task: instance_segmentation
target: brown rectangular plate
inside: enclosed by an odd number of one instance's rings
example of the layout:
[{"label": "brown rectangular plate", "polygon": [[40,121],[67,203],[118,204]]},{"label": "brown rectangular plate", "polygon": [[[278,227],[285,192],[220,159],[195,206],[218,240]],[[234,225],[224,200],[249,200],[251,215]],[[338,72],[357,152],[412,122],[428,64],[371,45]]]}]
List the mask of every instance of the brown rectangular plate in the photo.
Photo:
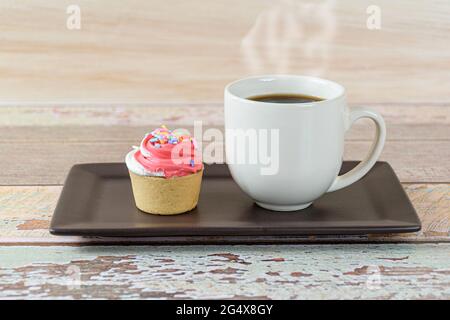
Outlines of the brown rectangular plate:
[{"label": "brown rectangular plate", "polygon": [[[185,237],[187,243],[189,237],[204,236],[229,237],[257,237],[264,236],[266,241],[286,236],[329,235],[361,235],[379,233],[389,233],[412,232],[420,230],[421,224],[413,207],[394,172],[387,162],[377,162],[373,169],[361,180],[344,189],[324,195],[305,210],[293,212],[275,212],[263,209],[254,204],[252,200],[242,192],[232,179],[226,165],[206,165],[198,207],[189,213],[173,216],[160,216],[143,213],[135,207],[127,167],[121,163],[85,164],[76,165],[71,169],[54,213],[50,229],[51,234],[111,237]],[[350,170],[358,162],[344,162],[341,173]]]}]

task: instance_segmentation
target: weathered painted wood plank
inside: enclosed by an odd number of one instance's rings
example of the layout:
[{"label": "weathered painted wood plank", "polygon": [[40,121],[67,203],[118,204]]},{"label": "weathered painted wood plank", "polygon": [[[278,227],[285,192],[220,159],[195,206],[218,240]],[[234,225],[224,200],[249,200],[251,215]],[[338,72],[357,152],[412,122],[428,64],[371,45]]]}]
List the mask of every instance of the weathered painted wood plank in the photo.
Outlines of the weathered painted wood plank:
[{"label": "weathered painted wood plank", "polygon": [[[4,164],[3,169],[0,173],[0,184],[61,184],[67,171],[74,164],[80,162],[99,162],[122,161],[124,155],[132,144],[136,144],[145,132],[162,122],[174,127],[191,127],[195,121],[202,120],[204,129],[215,127],[223,131],[223,112],[220,104],[181,104],[171,103],[164,105],[155,103],[140,106],[130,105],[126,107],[77,105],[62,107],[12,107],[0,108],[0,163]],[[382,158],[391,162],[403,181],[444,182],[448,181],[450,176],[446,159],[449,158],[450,110],[447,106],[372,105],[385,116],[388,127],[388,142]],[[357,159],[362,157],[373,134],[373,128],[366,123],[362,122],[356,124],[347,137],[346,159]],[[24,156],[28,152],[33,154],[32,158]],[[17,163],[23,163],[19,171],[17,167]],[[24,145],[32,150],[25,150]]]},{"label": "weathered painted wood plank", "polygon": [[[194,133],[192,124],[176,124],[165,121],[157,122],[152,123],[150,122],[146,125],[133,126],[115,125],[111,126],[103,125],[81,126],[77,125],[57,126],[26,126],[0,127],[0,143],[37,143],[42,141],[51,142],[108,142],[115,141],[120,142],[139,141],[144,134],[152,130],[162,124],[166,124],[170,128],[184,128]],[[428,141],[437,140],[450,141],[450,124],[395,124],[387,122],[389,129],[387,140],[406,141]],[[371,141],[374,135],[374,130],[372,123],[362,120],[355,124],[352,128],[346,135],[346,140],[351,141]],[[223,135],[224,129],[223,124],[217,125],[201,125],[201,132],[204,133],[210,129],[218,129]]]},{"label": "weathered painted wood plank", "polygon": [[[141,105],[129,104],[116,104],[84,105],[80,103],[71,104],[67,105],[35,104],[29,106],[5,105],[0,108],[0,127],[5,126],[69,126],[73,125],[94,126],[109,126],[113,125],[122,126],[144,126],[149,124],[168,123],[190,125],[197,120],[202,120],[206,124],[223,124],[223,103],[192,103],[186,102],[178,103],[150,102]],[[441,115],[443,109],[439,106],[436,112]]]},{"label": "weathered painted wood plank", "polygon": [[[195,103],[183,102],[177,103],[150,102],[141,104],[87,104],[75,103],[66,105],[62,104],[53,105],[49,104],[37,104],[19,107],[13,104],[5,105],[0,108],[0,127],[23,126],[48,127],[69,126],[144,126],[165,123],[176,125],[192,125],[195,121],[202,120],[204,125],[219,126],[223,125],[223,102],[213,102]],[[372,103],[363,105],[376,110],[382,114],[388,124],[396,125],[427,125],[431,124],[440,125],[450,125],[450,103],[433,104],[424,102],[418,104],[410,103],[399,104],[401,103],[388,104]]]},{"label": "weathered painted wood plank", "polygon": [[[187,238],[121,239],[92,239],[73,237],[61,237],[51,236],[48,232],[51,217],[61,190],[62,186],[0,186],[0,245],[27,244],[36,244],[47,245],[52,243],[71,244],[100,243],[162,243],[169,241],[173,243],[185,242]],[[387,236],[376,235],[352,237],[280,237],[279,242],[287,243],[312,242],[363,242],[370,241],[427,242],[450,241],[450,184],[408,184],[404,186],[422,222],[422,230],[416,233],[391,235]],[[217,243],[234,242],[240,241],[247,242],[258,242],[263,243],[267,240],[263,237],[243,237],[239,238],[217,238]],[[205,238],[196,236],[188,241],[192,243],[201,243]]]},{"label": "weathered painted wood plank", "polygon": [[[0,162],[2,166],[0,173],[0,185],[36,185],[63,184],[67,173],[74,164],[94,162],[123,162],[126,154],[133,145],[138,145],[140,139],[127,141],[79,142],[66,141],[50,142],[41,141],[33,143],[21,142],[0,142]],[[448,159],[450,159],[450,141],[387,141],[380,160],[388,161],[392,166],[402,182],[450,182],[450,168]],[[367,141],[347,141],[345,148],[344,159],[349,160],[355,160],[362,159],[369,150],[371,142]],[[210,154],[204,154],[204,161],[210,163],[215,160]],[[217,142],[218,148],[223,150],[223,142]]]},{"label": "weathered painted wood plank", "polygon": [[268,299],[450,299],[450,244],[384,244],[237,246],[137,246],[37,247],[0,247],[0,297],[14,299],[20,298],[37,299],[59,298],[72,299],[104,298],[145,299],[161,298],[166,299],[182,298],[207,299],[249,299],[253,298]]}]

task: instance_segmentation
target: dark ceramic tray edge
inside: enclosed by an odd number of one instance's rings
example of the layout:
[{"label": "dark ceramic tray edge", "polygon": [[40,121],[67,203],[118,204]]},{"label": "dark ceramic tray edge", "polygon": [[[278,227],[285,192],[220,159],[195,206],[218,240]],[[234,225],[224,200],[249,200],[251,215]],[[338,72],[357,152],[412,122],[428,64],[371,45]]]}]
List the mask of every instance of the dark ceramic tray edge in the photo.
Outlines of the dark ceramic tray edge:
[{"label": "dark ceramic tray edge", "polygon": [[[341,228],[325,228],[321,229],[315,228],[313,232],[305,230],[301,230],[297,228],[295,233],[291,232],[279,233],[275,232],[265,235],[257,229],[251,229],[247,230],[241,228],[239,234],[234,234],[228,229],[214,229],[208,228],[209,232],[203,232],[197,229],[198,232],[190,232],[184,229],[182,233],[177,234],[176,230],[170,229],[160,229],[160,233],[150,235],[147,229],[140,230],[136,228],[130,229],[89,229],[63,228],[59,227],[55,228],[50,227],[49,231],[53,235],[78,236],[122,237],[132,238],[137,237],[186,237],[209,236],[232,237],[248,236],[267,237],[295,237],[321,235],[361,235],[417,232],[421,230],[421,223],[417,225],[394,227],[377,227],[364,229],[356,227],[354,231],[349,227]],[[284,229],[278,229],[281,231]]]}]

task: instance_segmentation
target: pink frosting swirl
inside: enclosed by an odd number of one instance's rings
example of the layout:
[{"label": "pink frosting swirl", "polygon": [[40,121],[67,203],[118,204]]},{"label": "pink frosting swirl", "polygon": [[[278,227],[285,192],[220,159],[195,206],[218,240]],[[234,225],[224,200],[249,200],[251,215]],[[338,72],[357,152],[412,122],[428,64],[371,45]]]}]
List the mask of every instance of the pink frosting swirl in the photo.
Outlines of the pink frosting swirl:
[{"label": "pink frosting swirl", "polygon": [[195,139],[187,135],[177,135],[173,133],[165,127],[161,127],[148,134],[142,141],[139,150],[136,151],[134,155],[135,160],[147,171],[155,173],[162,173],[165,178],[185,176],[200,171],[203,167],[201,153],[197,148]]}]

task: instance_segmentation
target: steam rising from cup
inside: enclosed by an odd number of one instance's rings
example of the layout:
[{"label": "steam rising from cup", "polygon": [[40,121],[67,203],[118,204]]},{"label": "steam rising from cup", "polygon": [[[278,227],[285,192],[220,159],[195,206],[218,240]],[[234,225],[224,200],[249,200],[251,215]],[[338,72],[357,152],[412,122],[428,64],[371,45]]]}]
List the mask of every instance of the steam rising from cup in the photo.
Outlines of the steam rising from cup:
[{"label": "steam rising from cup", "polygon": [[320,76],[326,72],[329,59],[329,47],[336,34],[335,0],[311,1],[282,0],[266,9],[259,14],[253,26],[242,40],[241,45],[241,50],[244,64],[252,74],[275,73],[299,73]]}]

